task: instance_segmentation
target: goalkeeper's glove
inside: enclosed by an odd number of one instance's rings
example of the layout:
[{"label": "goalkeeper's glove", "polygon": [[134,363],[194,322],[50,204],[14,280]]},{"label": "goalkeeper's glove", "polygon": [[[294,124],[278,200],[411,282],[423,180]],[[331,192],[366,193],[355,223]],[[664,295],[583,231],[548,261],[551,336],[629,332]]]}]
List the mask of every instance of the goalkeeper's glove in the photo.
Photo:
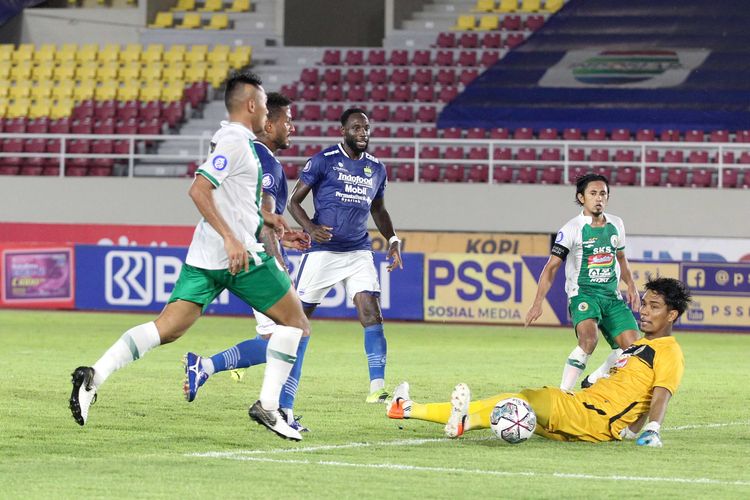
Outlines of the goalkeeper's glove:
[{"label": "goalkeeper's glove", "polygon": [[638,437],[636,441],[636,445],[641,446],[658,447],[662,447],[662,444],[659,433],[660,428],[660,424],[656,422],[650,422],[643,427],[643,432]]},{"label": "goalkeeper's glove", "polygon": [[631,430],[630,430],[629,426],[624,427],[619,433],[620,438],[624,440],[632,440],[636,439],[637,435],[636,433]]}]

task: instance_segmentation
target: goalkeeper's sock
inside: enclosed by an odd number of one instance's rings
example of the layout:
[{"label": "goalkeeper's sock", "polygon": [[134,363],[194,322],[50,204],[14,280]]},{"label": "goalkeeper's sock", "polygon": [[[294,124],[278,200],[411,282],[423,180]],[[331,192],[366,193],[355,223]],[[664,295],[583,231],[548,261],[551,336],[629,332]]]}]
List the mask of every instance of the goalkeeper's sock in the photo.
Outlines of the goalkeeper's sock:
[{"label": "goalkeeper's sock", "polygon": [[266,359],[267,359],[259,400],[263,409],[267,411],[273,411],[279,409],[279,400],[282,387],[288,378],[296,359],[296,354],[302,333],[301,329],[292,327],[277,325],[268,343]]},{"label": "goalkeeper's sock", "polygon": [[572,390],[578,379],[586,368],[586,364],[590,355],[585,352],[579,345],[570,353],[564,367],[560,388],[563,390],[568,391]]},{"label": "goalkeeper's sock", "polygon": [[256,338],[244,341],[230,348],[211,357],[210,359],[213,364],[214,372],[208,374],[211,375],[216,372],[220,372],[240,368],[245,368],[266,362],[266,352],[269,341],[258,336]]},{"label": "goalkeeper's sock", "polygon": [[588,381],[592,384],[597,380],[604,377],[608,376],[610,370],[614,365],[619,358],[623,351],[622,349],[618,348],[613,350],[607,358],[595,371],[588,375]]},{"label": "goalkeeper's sock", "polygon": [[94,372],[93,384],[98,388],[111,374],[138,359],[154,348],[161,344],[159,333],[153,321],[132,328],[125,332],[104,354],[93,366]]},{"label": "goalkeeper's sock", "polygon": [[[470,424],[469,428],[485,428],[489,427],[489,417],[497,402],[503,399],[514,397],[522,397],[518,394],[514,393],[504,393],[488,398],[470,402],[468,411]],[[451,415],[452,405],[450,402],[446,403],[433,403],[423,404],[412,402],[409,418],[439,423],[446,423]]]},{"label": "goalkeeper's sock", "polygon": [[368,360],[369,376],[371,383],[370,388],[370,392],[383,389],[385,385],[384,380],[387,352],[387,343],[384,334],[382,323],[364,327],[364,344],[366,355]]},{"label": "goalkeeper's sock", "polygon": [[303,363],[305,353],[310,337],[308,336],[302,336],[297,349],[297,357],[287,380],[282,388],[280,399],[280,406],[283,408],[291,411],[293,408],[299,381],[301,374],[302,363]]}]

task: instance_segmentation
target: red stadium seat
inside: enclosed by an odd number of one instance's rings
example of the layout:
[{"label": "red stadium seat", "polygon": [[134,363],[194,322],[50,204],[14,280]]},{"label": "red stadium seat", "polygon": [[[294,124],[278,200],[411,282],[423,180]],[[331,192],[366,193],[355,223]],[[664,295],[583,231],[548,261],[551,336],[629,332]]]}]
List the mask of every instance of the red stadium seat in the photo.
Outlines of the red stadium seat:
[{"label": "red stadium seat", "polygon": [[396,171],[396,181],[413,181],[415,177],[415,169],[413,164],[399,164]]},{"label": "red stadium seat", "polygon": [[347,100],[350,102],[362,102],[367,100],[366,95],[366,89],[364,85],[357,84],[353,85],[350,85],[347,95]]},{"label": "red stadium seat", "polygon": [[467,32],[461,35],[458,41],[458,46],[462,48],[471,49],[479,47],[479,36],[477,33]]},{"label": "red stadium seat", "polygon": [[537,179],[538,171],[535,167],[528,166],[524,166],[518,169],[518,175],[515,182],[518,183],[529,184],[533,184],[537,183]]},{"label": "red stadium seat", "polygon": [[568,160],[572,162],[579,162],[585,160],[585,150],[578,148],[571,148],[568,152]]},{"label": "red stadium seat", "polygon": [[149,119],[160,118],[162,115],[162,105],[161,101],[148,101],[150,102],[138,101],[137,104],[138,112],[138,116],[142,119]]},{"label": "red stadium seat", "polygon": [[743,151],[740,155],[738,159],[738,163],[745,164],[750,164],[750,151]]},{"label": "red stadium seat", "polygon": [[682,168],[668,168],[667,171],[666,186],[671,187],[684,187],[687,183],[687,170]]},{"label": "red stadium seat", "polygon": [[306,86],[315,85],[319,83],[320,79],[319,72],[317,68],[306,68],[302,70],[300,77],[300,82],[305,84]]},{"label": "red stadium seat", "polygon": [[443,182],[463,182],[465,177],[465,170],[464,166],[456,164],[451,164],[453,165],[448,165],[443,173]]},{"label": "red stadium seat", "polygon": [[440,180],[440,167],[434,164],[421,165],[419,172],[419,178],[420,182],[436,182]]},{"label": "red stadium seat", "polygon": [[[378,138],[386,138],[391,137],[391,128],[388,126],[379,126],[377,125],[371,128],[371,137]],[[371,114],[370,118],[373,120],[373,116]],[[387,112],[387,107],[386,110]]]},{"label": "red stadium seat", "polygon": [[555,162],[556,163],[560,161],[561,157],[561,150],[552,148],[546,148],[542,150],[540,156],[540,160],[545,161]]},{"label": "red stadium seat", "polygon": [[455,66],[454,59],[454,52],[447,50],[439,50],[436,55],[436,65],[439,66],[446,67],[451,66]]},{"label": "red stadium seat", "polygon": [[[83,171],[80,175],[85,175],[86,169],[88,167],[90,160],[78,157],[66,158],[66,175],[76,176],[80,174],[78,169],[83,169]],[[69,141],[66,143],[67,151],[70,155],[85,154],[90,154],[91,142],[87,140],[81,140],[75,139]],[[76,169],[71,172],[71,169]]]},{"label": "red stadium seat", "polygon": [[545,128],[540,130],[538,136],[539,140],[558,140],[558,133],[557,129],[553,128]]},{"label": "red stadium seat", "polygon": [[302,154],[301,156],[309,158],[315,155],[321,151],[322,150],[322,146],[318,145],[308,145],[302,150]]},{"label": "red stadium seat", "polygon": [[513,135],[514,140],[531,140],[534,138],[533,133],[533,129],[526,127],[519,127],[514,130]]},{"label": "red stadium seat", "polygon": [[568,141],[577,141],[582,140],[583,136],[581,130],[577,128],[567,128],[563,130],[562,139]]},{"label": "red stadium seat", "polygon": [[498,49],[502,48],[502,38],[500,32],[488,32],[483,35],[481,42],[482,47],[492,49]]},{"label": "red stadium seat", "polygon": [[457,87],[450,85],[442,87],[442,88],[439,92],[437,98],[438,102],[445,103],[449,103],[458,95],[458,91]]},{"label": "red stadium seat", "polygon": [[[419,106],[417,109],[417,115],[416,117],[418,122],[427,123],[433,123],[437,118],[437,112],[434,106]],[[435,130],[435,135],[429,137],[437,137],[437,130]]]},{"label": "red stadium seat", "polygon": [[396,152],[396,158],[415,158],[415,150],[414,146],[399,146]]},{"label": "red stadium seat", "polygon": [[433,75],[431,69],[419,68],[413,73],[412,82],[421,85],[432,85],[433,81]]},{"label": "red stadium seat", "polygon": [[320,101],[320,88],[316,85],[307,85],[302,91],[300,96],[300,100],[307,101]]},{"label": "red stadium seat", "polygon": [[738,187],[738,183],[739,171],[735,168],[729,167],[731,168],[724,168],[722,171],[722,186],[726,188],[734,188]]},{"label": "red stadium seat", "polygon": [[448,139],[458,139],[462,138],[463,132],[461,128],[457,127],[450,127],[442,130],[442,137]]},{"label": "red stadium seat", "polygon": [[340,102],[344,100],[344,96],[342,87],[338,84],[334,84],[327,87],[322,94],[322,100],[330,102]]},{"label": "red stadium seat", "polygon": [[744,143],[750,143],[750,130],[738,130],[735,134],[735,142]]},{"label": "red stadium seat", "polygon": [[619,162],[626,162],[630,163],[635,161],[635,150],[616,150],[614,156],[614,161]]},{"label": "red stadium seat", "polygon": [[370,93],[370,100],[376,102],[385,102],[389,100],[388,91],[388,87],[382,84],[374,85]]},{"label": "red stadium seat", "polygon": [[497,140],[502,140],[509,139],[510,135],[509,129],[500,127],[490,129],[490,139]]},{"label": "red stadium seat", "polygon": [[393,155],[392,147],[389,145],[380,145],[372,147],[372,154],[376,157],[380,159],[386,158],[391,158]]},{"label": "red stadium seat", "polygon": [[79,120],[74,120],[71,126],[70,132],[73,134],[91,134],[93,130],[93,123],[91,118],[87,117]]},{"label": "red stadium seat", "polygon": [[740,187],[744,189],[746,189],[750,188],[750,170],[744,170],[743,174],[742,174],[740,179],[738,181],[738,187]]},{"label": "red stadium seat", "polygon": [[277,153],[277,155],[284,156],[288,157],[299,156],[300,150],[300,148],[298,144],[291,144],[289,148],[284,149],[280,149]]},{"label": "red stadium seat", "polygon": [[0,175],[16,175],[19,173],[20,167],[16,166],[5,166],[7,165],[0,164]]},{"label": "red stadium seat", "polygon": [[367,66],[384,66],[386,63],[386,58],[385,51],[381,49],[376,49],[368,51],[367,62]]},{"label": "red stadium seat", "polygon": [[362,50],[354,49],[356,50],[348,50],[345,55],[344,64],[351,66],[360,66],[364,64],[364,55]]},{"label": "red stadium seat", "polygon": [[492,175],[493,183],[511,183],[513,176],[513,171],[510,167],[506,166],[495,166]]},{"label": "red stadium seat", "polygon": [[468,67],[472,67],[477,66],[477,51],[460,51],[457,63],[460,66]]},{"label": "red stadium seat", "polygon": [[139,122],[138,127],[138,133],[146,135],[154,135],[161,134],[161,123],[159,119],[154,119],[150,120],[144,120]]},{"label": "red stadium seat", "polygon": [[325,106],[324,119],[327,121],[332,121],[339,122],[341,116],[344,110],[344,106],[339,104],[330,104]]},{"label": "red stadium seat", "polygon": [[525,24],[525,28],[531,31],[535,31],[539,29],[544,25],[545,21],[544,17],[539,15],[531,15],[526,18]]},{"label": "red stadium seat", "polygon": [[312,125],[307,125],[302,129],[301,134],[302,136],[311,137],[323,137],[322,126],[315,124],[310,124]]},{"label": "red stadium seat", "polygon": [[292,100],[296,100],[298,96],[297,86],[294,84],[286,84],[281,86],[280,90],[281,94],[285,95],[287,97]]},{"label": "red stadium seat", "polygon": [[636,133],[635,139],[640,142],[652,142],[656,140],[655,133],[652,129],[639,129]]},{"label": "red stadium seat", "polygon": [[31,176],[37,176],[42,175],[43,171],[42,167],[34,165],[27,166],[23,164],[18,170],[18,175]]},{"label": "red stadium seat", "polygon": [[422,146],[420,150],[420,159],[438,159],[440,156],[440,152],[438,146]]},{"label": "red stadium seat", "polygon": [[[137,101],[132,100],[130,101],[117,101],[115,108],[115,113],[114,117],[118,120],[127,120],[139,117],[139,106]],[[99,110],[104,108],[97,107],[94,117],[98,120],[104,120],[108,118],[113,118],[113,116],[108,113],[100,113]],[[102,102],[108,102],[107,100]]]},{"label": "red stadium seat", "polygon": [[467,155],[467,159],[478,160],[485,160],[489,158],[489,153],[487,148],[482,146],[476,147],[471,147]]},{"label": "red stadium seat", "polygon": [[592,162],[609,162],[610,158],[609,151],[608,149],[592,149],[589,155],[589,160]]},{"label": "red stadium seat", "polygon": [[479,70],[470,68],[465,68],[460,72],[459,77],[459,82],[465,86],[472,82],[479,74]]},{"label": "red stadium seat", "polygon": [[712,130],[709,137],[710,142],[730,142],[728,130]]},{"label": "red stadium seat", "polygon": [[701,164],[705,164],[709,163],[709,156],[708,151],[691,151],[688,156],[688,162],[691,163]]},{"label": "red stadium seat", "polygon": [[662,176],[663,172],[661,168],[655,167],[647,167],[645,177],[645,184],[648,186],[662,186]]},{"label": "red stadium seat", "polygon": [[562,184],[563,169],[559,167],[548,166],[543,168],[541,172],[540,183],[543,184]]},{"label": "red stadium seat", "polygon": [[316,104],[307,104],[302,108],[301,119],[304,121],[319,121],[321,118],[321,109],[320,105]]},{"label": "red stadium seat", "polygon": [[386,105],[374,105],[371,110],[371,117],[370,115],[371,120],[378,122],[386,122],[390,120],[390,108]]},{"label": "red stadium seat", "polygon": [[388,77],[387,70],[382,68],[374,68],[369,71],[368,75],[368,79],[369,83],[374,84],[383,84],[388,81]]},{"label": "red stadium seat", "polygon": [[[46,140],[41,138],[37,139],[27,139],[23,141],[23,151],[26,153],[45,153],[46,149]],[[41,157],[32,157],[30,158],[24,158],[22,164],[25,166],[33,166],[44,167],[46,163],[46,159]]]},{"label": "red stadium seat", "polygon": [[466,181],[470,183],[487,183],[489,178],[489,167],[484,164],[477,164],[468,169],[468,173]]},{"label": "red stadium seat", "polygon": [[619,128],[612,131],[610,136],[611,140],[616,141],[629,141],[631,137],[630,131],[623,128]]},{"label": "red stadium seat", "polygon": [[500,27],[504,30],[511,31],[520,31],[522,28],[521,16],[517,15],[507,15],[503,17]]},{"label": "red stadium seat", "polygon": [[428,50],[416,50],[412,58],[412,64],[415,66],[429,66],[431,63],[431,52]]},{"label": "red stadium seat", "polygon": [[395,66],[405,66],[409,65],[409,54],[407,50],[392,50],[390,54],[389,64]]},{"label": "red stadium seat", "polygon": [[456,83],[456,73],[454,69],[450,68],[442,68],[438,70],[436,77],[436,82],[442,85],[452,85]]},{"label": "red stadium seat", "polygon": [[482,52],[479,62],[479,65],[486,68],[493,65],[499,61],[500,57],[500,52],[495,50],[488,50]]},{"label": "red stadium seat", "polygon": [[502,148],[495,148],[493,152],[493,160],[508,160],[512,159],[513,154],[511,149],[507,147]]},{"label": "red stadium seat", "polygon": [[415,133],[414,128],[410,126],[401,126],[396,129],[395,133],[396,137],[401,138],[413,138]]},{"label": "red stadium seat", "polygon": [[[724,151],[721,157],[723,165],[731,164],[735,163],[735,153],[732,151]],[[713,159],[718,163],[719,156],[718,155]]]},{"label": "red stadium seat", "polygon": [[50,120],[48,129],[48,133],[55,134],[66,134],[70,132],[70,122],[68,118],[60,118],[55,120]]},{"label": "red stadium seat", "polygon": [[330,125],[326,128],[324,136],[328,137],[339,137],[341,136],[340,125]]},{"label": "red stadium seat", "polygon": [[589,168],[585,166],[574,166],[569,169],[568,177],[570,184],[575,184],[578,178],[590,172]]},{"label": "red stadium seat", "polygon": [[284,163],[282,168],[283,168],[285,175],[287,179],[292,180],[297,179],[299,174],[299,169],[297,165],[293,163]]},{"label": "red stadium seat", "polygon": [[47,133],[49,128],[50,122],[47,117],[40,117],[42,118],[33,119],[29,120],[26,127],[26,133],[35,134],[42,134]]},{"label": "red stadium seat", "polygon": [[443,155],[445,159],[453,159],[451,160],[460,159],[464,159],[464,152],[462,147],[454,146],[450,146],[445,149],[444,155]]},{"label": "red stadium seat", "polygon": [[329,49],[324,51],[322,63],[325,65],[341,65],[341,51],[336,49]]},{"label": "red stadium seat", "polygon": [[659,138],[661,141],[668,142],[678,142],[680,139],[680,135],[679,131],[670,129],[666,129],[661,131]]},{"label": "red stadium seat", "polygon": [[468,139],[485,139],[487,136],[487,132],[484,128],[475,127],[467,130],[466,137]]},{"label": "red stadium seat", "polygon": [[682,150],[669,150],[664,153],[663,162],[666,163],[684,163],[684,154]]},{"label": "red stadium seat", "polygon": [[438,34],[436,46],[440,48],[455,48],[457,43],[455,33],[450,33],[442,32]]},{"label": "red stadium seat", "polygon": [[[438,133],[437,128],[433,126],[429,126],[427,127],[422,127],[419,131],[417,137],[422,138],[438,138]],[[422,120],[417,119],[421,122]]]},{"label": "red stadium seat", "polygon": [[685,133],[684,140],[686,142],[703,142],[705,134],[702,130],[690,130]]},{"label": "red stadium seat", "polygon": [[416,102],[433,102],[435,99],[435,93],[434,88],[430,85],[424,85],[419,87],[415,93],[414,98]]},{"label": "red stadium seat", "polygon": [[696,169],[693,169],[690,184],[691,187],[711,187],[713,184],[713,172],[705,168],[700,168]]},{"label": "red stadium seat", "polygon": [[411,79],[408,69],[404,68],[394,68],[391,73],[390,79],[389,83],[394,84],[406,84],[410,83]]},{"label": "red stadium seat", "polygon": [[517,33],[510,33],[505,40],[505,46],[509,49],[513,49],[523,43],[525,39],[523,34]]},{"label": "red stadium seat", "polygon": [[606,132],[604,129],[596,128],[591,128],[586,133],[586,140],[595,141],[602,141],[607,140]]},{"label": "red stadium seat", "polygon": [[79,120],[88,117],[90,118],[94,116],[95,109],[95,105],[93,100],[89,99],[88,100],[84,100],[78,103],[73,109],[71,117],[74,120]]},{"label": "red stadium seat", "polygon": [[396,102],[410,102],[412,99],[411,85],[397,85],[393,90],[390,96],[390,100]]},{"label": "red stadium seat", "polygon": [[363,69],[359,68],[355,69],[354,68],[346,71],[345,74],[345,80],[347,84],[354,85],[365,84],[365,74]]},{"label": "red stadium seat", "polygon": [[617,169],[617,172],[614,180],[616,185],[626,185],[633,186],[637,184],[637,175],[639,170],[633,167],[629,167],[621,167]]},{"label": "red stadium seat", "polygon": [[323,80],[327,85],[331,85],[340,83],[342,79],[342,74],[341,69],[337,68],[326,68],[323,74]]}]

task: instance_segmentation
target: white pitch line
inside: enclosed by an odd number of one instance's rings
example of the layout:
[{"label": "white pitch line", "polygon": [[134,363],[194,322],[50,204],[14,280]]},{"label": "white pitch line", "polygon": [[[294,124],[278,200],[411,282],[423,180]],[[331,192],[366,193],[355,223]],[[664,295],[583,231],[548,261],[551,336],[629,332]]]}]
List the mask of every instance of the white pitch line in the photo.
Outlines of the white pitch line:
[{"label": "white pitch line", "polygon": [[208,454],[191,454],[191,456],[214,458],[223,458],[235,460],[297,465],[317,465],[339,467],[427,472],[447,473],[470,474],[509,477],[520,477],[576,479],[616,481],[659,482],[689,484],[725,485],[736,486],[750,486],[750,481],[728,481],[705,478],[680,478],[640,476],[603,476],[587,474],[578,474],[555,472],[549,473],[497,471],[477,469],[469,469],[421,466],[388,463],[372,464],[351,463],[335,461],[319,461],[284,459],[275,459],[266,457],[236,456],[218,456]]},{"label": "white pitch line", "polygon": [[712,428],[727,427],[732,426],[737,426],[750,425],[750,421],[745,421],[743,422],[731,422],[723,423],[705,424],[687,425],[669,428],[666,428],[663,430],[672,431],[691,430],[695,429]]}]

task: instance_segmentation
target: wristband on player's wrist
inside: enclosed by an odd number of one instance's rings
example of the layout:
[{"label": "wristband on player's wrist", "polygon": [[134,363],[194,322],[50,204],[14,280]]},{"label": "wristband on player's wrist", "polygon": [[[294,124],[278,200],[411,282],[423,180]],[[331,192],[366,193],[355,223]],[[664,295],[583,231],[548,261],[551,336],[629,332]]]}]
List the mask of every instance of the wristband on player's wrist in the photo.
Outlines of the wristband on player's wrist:
[{"label": "wristband on player's wrist", "polygon": [[642,432],[652,431],[658,433],[659,433],[660,429],[660,425],[658,422],[650,421],[642,428]]},{"label": "wristband on player's wrist", "polygon": [[401,240],[399,239],[397,235],[394,234],[393,236],[389,238],[389,246],[396,242],[400,243]]}]

